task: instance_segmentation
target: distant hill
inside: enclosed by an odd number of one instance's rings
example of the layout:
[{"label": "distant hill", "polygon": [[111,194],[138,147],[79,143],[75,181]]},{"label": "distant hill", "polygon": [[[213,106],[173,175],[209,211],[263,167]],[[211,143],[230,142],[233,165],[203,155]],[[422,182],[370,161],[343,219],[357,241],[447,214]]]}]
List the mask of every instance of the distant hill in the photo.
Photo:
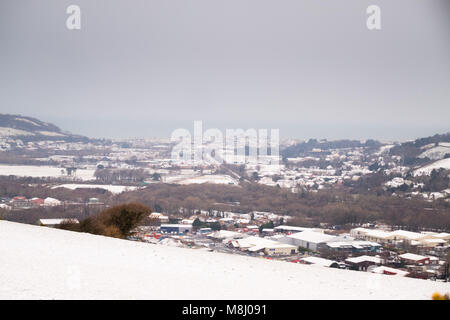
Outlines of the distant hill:
[{"label": "distant hill", "polygon": [[438,160],[450,157],[450,132],[443,134],[438,134],[428,137],[416,139],[417,140],[402,143],[391,148],[389,152],[391,155],[402,156],[405,165],[421,165],[429,162],[432,160]]},{"label": "distant hill", "polygon": [[51,140],[78,141],[87,141],[89,138],[79,135],[72,134],[61,130],[60,128],[53,124],[41,121],[35,118],[20,115],[0,114],[0,138],[5,138],[20,139],[26,142],[28,141]]},{"label": "distant hill", "polygon": [[341,149],[361,147],[378,150],[382,144],[375,140],[368,140],[364,142],[357,140],[340,140],[330,141],[324,140],[310,139],[306,142],[301,142],[287,147],[281,150],[281,154],[283,158],[288,158],[301,157],[310,155],[315,152],[315,150],[325,151],[326,152],[332,149]]}]

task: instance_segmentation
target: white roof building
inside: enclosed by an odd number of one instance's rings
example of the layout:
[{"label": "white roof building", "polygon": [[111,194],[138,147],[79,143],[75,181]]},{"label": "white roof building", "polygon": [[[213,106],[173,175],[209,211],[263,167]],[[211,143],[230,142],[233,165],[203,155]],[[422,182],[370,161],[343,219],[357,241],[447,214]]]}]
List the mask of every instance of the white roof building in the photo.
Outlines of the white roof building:
[{"label": "white roof building", "polygon": [[416,262],[416,263],[423,260],[429,260],[429,257],[415,254],[411,253],[406,253],[398,256],[399,258],[411,261]]},{"label": "white roof building", "polygon": [[280,241],[296,246],[299,246],[308,249],[313,250],[317,250],[319,244],[325,243],[334,239],[336,239],[336,236],[329,235],[322,233],[310,231],[303,231],[305,232],[300,232],[289,235],[284,238],[280,239]]},{"label": "white roof building", "polygon": [[59,200],[54,198],[48,197],[45,199],[44,200],[44,206],[56,206],[61,205],[62,202]]},{"label": "white roof building", "polygon": [[311,257],[307,257],[300,259],[300,261],[305,262],[309,264],[314,264],[325,267],[330,267],[336,265],[337,267],[338,263],[335,261],[319,257],[309,256]]}]

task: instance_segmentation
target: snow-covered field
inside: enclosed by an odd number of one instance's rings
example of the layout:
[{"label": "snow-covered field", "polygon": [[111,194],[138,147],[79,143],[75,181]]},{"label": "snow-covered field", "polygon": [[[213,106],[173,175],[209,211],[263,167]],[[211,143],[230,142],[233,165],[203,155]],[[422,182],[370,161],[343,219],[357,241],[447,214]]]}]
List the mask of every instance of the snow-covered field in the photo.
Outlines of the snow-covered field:
[{"label": "snow-covered field", "polygon": [[5,127],[0,127],[0,137],[20,136],[24,136],[35,135],[32,133],[27,131],[16,129],[9,128]]},{"label": "snow-covered field", "polygon": [[448,159],[444,159],[436,161],[430,164],[415,170],[414,172],[414,176],[423,175],[430,175],[433,169],[437,169],[437,170],[441,168],[448,169],[450,169],[450,158],[446,158]]},{"label": "snow-covered field", "polygon": [[53,187],[53,189],[58,188],[65,188],[69,189],[74,190],[78,188],[96,188],[103,189],[109,191],[114,194],[118,194],[127,191],[132,191],[137,189],[137,187],[130,186],[110,185],[85,184],[64,184]]},{"label": "snow-covered field", "polygon": [[[15,165],[0,165],[0,175],[13,175],[25,177],[56,177],[54,178],[63,177],[67,177],[67,175],[62,173],[63,168],[58,167],[44,166],[37,166]],[[95,179],[94,174],[96,169],[77,169],[74,177],[81,180],[86,181],[90,180]]]},{"label": "snow-covered field", "polygon": [[219,184],[233,184],[237,185],[238,181],[227,175],[203,175],[201,176],[189,178],[179,181],[175,183],[182,184],[200,184],[204,183]]},{"label": "snow-covered field", "polygon": [[303,265],[243,256],[135,242],[16,223],[0,221],[0,299],[253,299],[430,299],[434,292],[450,292],[450,284],[430,281],[344,270],[340,270],[311,265]]},{"label": "snow-covered field", "polygon": [[436,160],[444,158],[445,154],[450,154],[450,146],[446,143],[441,143],[439,146],[431,148],[425,151],[421,154],[420,153],[419,158],[422,158],[427,157],[432,160]]}]

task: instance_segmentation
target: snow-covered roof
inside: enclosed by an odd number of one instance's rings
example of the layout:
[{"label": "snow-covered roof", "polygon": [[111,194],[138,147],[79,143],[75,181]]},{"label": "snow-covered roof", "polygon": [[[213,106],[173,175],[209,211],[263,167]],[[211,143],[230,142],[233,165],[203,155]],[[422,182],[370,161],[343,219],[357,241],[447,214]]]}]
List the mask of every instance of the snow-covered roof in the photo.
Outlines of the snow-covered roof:
[{"label": "snow-covered roof", "polygon": [[161,227],[168,228],[170,227],[179,228],[190,228],[193,226],[189,224],[161,224],[160,228]]},{"label": "snow-covered roof", "polygon": [[407,253],[399,255],[400,258],[415,261],[419,261],[425,259],[429,258],[428,257],[411,253]]},{"label": "snow-covered roof", "polygon": [[397,237],[403,237],[412,240],[417,240],[426,236],[426,235],[420,233],[408,231],[402,230],[396,230],[392,232],[389,234],[393,235]]},{"label": "snow-covered roof", "polygon": [[347,258],[345,261],[348,262],[358,264],[358,263],[367,262],[372,262],[377,264],[381,263],[381,259],[378,257],[363,255],[363,256]]},{"label": "snow-covered roof", "polygon": [[242,237],[242,234],[241,234],[237,232],[225,230],[218,230],[220,231],[216,231],[208,235],[209,237],[217,239],[224,239],[229,238]]},{"label": "snow-covered roof", "polygon": [[389,267],[384,266],[380,266],[373,269],[372,268],[372,273],[384,274],[385,273],[393,273],[394,275],[401,276],[405,276],[409,274],[408,272],[401,270]]},{"label": "snow-covered roof", "polygon": [[310,257],[306,257],[299,260],[312,264],[315,264],[320,265],[325,267],[329,267],[333,264],[338,262],[331,260],[319,257],[315,257],[311,256]]},{"label": "snow-covered roof", "polygon": [[289,235],[288,237],[298,240],[301,240],[306,242],[315,243],[323,243],[331,240],[335,238],[335,236],[325,234],[311,231],[303,231],[305,232],[301,232]]},{"label": "snow-covered roof", "polygon": [[235,241],[238,247],[243,249],[252,248],[250,247],[271,248],[295,248],[297,247],[291,245],[275,241],[265,238],[263,238],[255,236],[249,236],[249,237],[242,239],[237,240]]},{"label": "snow-covered roof", "polygon": [[39,219],[39,223],[45,226],[46,225],[58,225],[62,223],[63,221],[68,222],[75,223],[79,223],[78,219],[72,218],[61,218],[59,219]]},{"label": "snow-covered roof", "polygon": [[[177,300],[192,299],[260,300],[281,299],[420,299],[429,300],[434,292],[448,292],[448,283],[384,276],[377,277],[377,286],[366,287],[374,277],[369,273],[319,267],[216,252],[147,244],[142,242],[130,241],[10,222],[0,220],[0,249],[2,260],[8,263],[0,263],[0,283],[5,283],[0,292],[0,299],[173,299]],[[37,277],[36,274],[48,274],[52,277]],[[32,268],[23,261],[33,261]],[[270,281],[260,281],[266,277],[270,277]],[[64,281],[69,274],[70,281]]]},{"label": "snow-covered roof", "polygon": [[361,241],[357,240],[359,241],[333,241],[325,243],[330,247],[333,248],[349,248],[353,247],[354,248],[361,249],[369,247],[380,247],[381,245],[375,242],[365,241]]}]

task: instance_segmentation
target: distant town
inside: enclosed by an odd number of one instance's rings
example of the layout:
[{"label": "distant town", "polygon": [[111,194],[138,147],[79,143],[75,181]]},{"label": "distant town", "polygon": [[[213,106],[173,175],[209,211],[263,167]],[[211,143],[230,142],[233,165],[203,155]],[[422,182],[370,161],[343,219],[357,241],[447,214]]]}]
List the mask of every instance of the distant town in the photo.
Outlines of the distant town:
[{"label": "distant town", "polygon": [[284,139],[280,141],[280,154],[274,166],[274,155],[259,158],[260,163],[249,163],[245,154],[232,162],[219,164],[206,159],[191,161],[172,159],[171,152],[174,142],[169,139],[92,139],[67,133],[52,125],[30,117],[2,115],[0,125],[0,219],[56,228],[65,223],[77,223],[117,204],[131,202],[142,202],[153,210],[126,239],[156,245],[175,246],[285,261],[289,263],[314,264],[319,266],[439,281],[449,281],[450,215],[450,133],[406,142],[392,142],[341,140],[337,141]]}]

